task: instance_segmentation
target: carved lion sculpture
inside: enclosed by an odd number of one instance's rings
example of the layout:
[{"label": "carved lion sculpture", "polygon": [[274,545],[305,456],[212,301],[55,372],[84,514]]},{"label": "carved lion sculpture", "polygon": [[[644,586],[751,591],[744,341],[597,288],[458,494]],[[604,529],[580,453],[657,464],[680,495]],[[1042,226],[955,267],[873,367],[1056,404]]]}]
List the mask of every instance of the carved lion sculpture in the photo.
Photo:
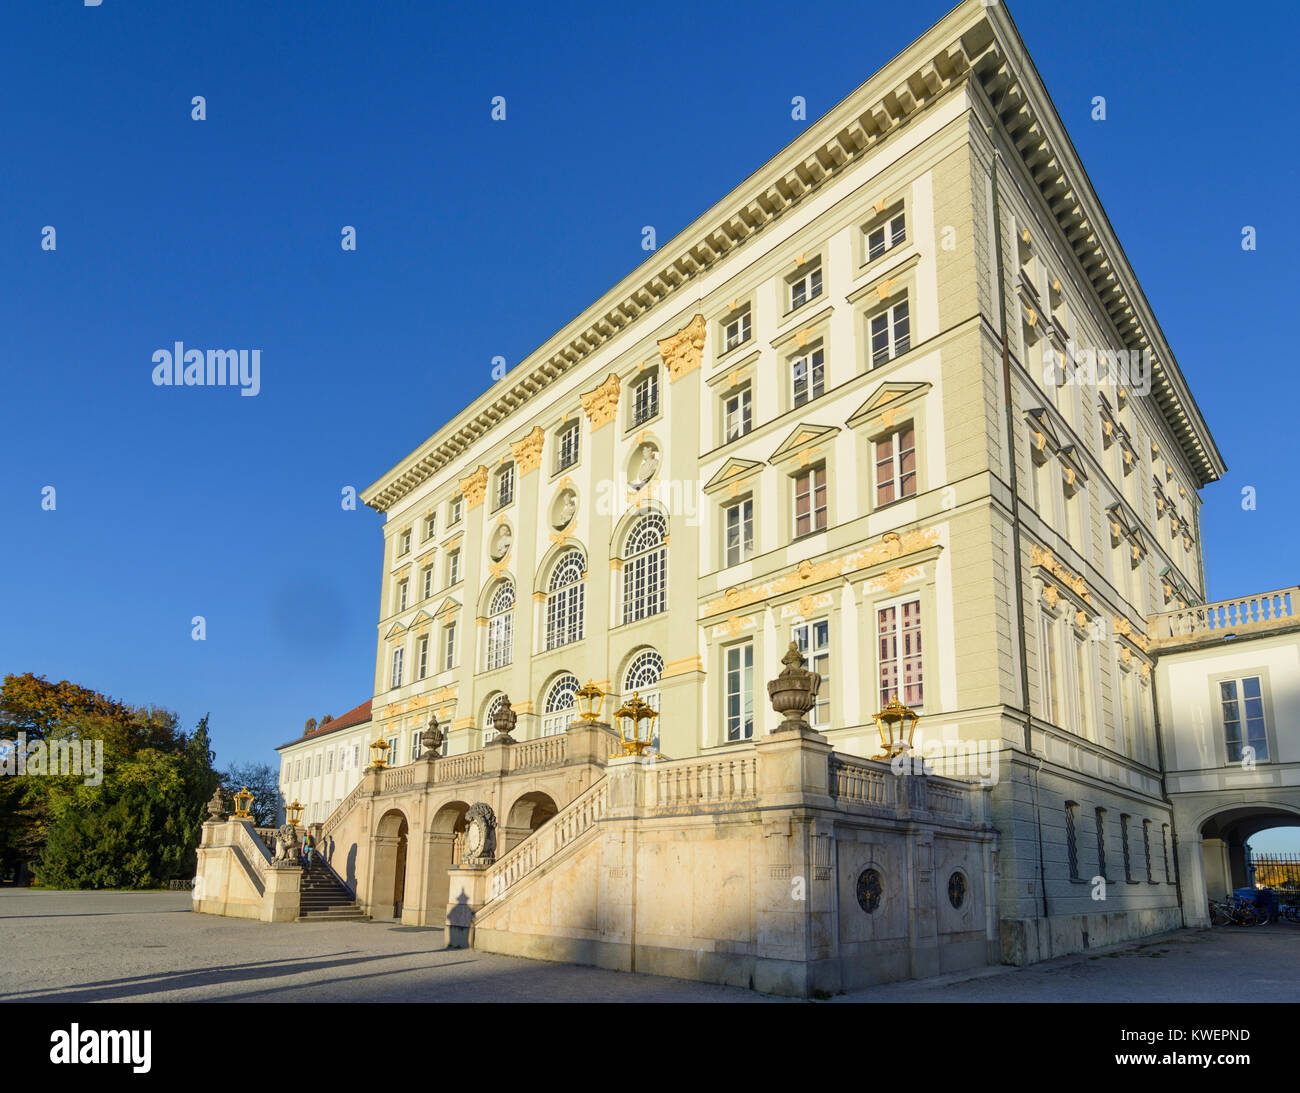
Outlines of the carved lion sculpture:
[{"label": "carved lion sculpture", "polygon": [[286,823],[279,828],[276,834],[276,847],[272,862],[282,862],[297,863],[299,859],[299,842],[296,828],[291,824]]}]

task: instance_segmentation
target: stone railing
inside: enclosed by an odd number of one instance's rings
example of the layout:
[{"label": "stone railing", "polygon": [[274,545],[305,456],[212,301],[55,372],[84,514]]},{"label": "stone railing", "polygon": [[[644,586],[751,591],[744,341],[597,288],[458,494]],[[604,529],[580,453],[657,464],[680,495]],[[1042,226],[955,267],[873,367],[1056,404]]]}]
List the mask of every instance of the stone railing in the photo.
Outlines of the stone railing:
[{"label": "stone railing", "polygon": [[1178,645],[1191,644],[1292,626],[1300,625],[1297,611],[1300,607],[1300,588],[1288,588],[1272,592],[1189,607],[1152,616],[1148,623],[1148,637],[1155,647],[1165,648]]},{"label": "stone railing", "polygon": [[321,827],[321,842],[328,838],[352,809],[363,794],[366,785],[363,778],[349,793],[331,815],[326,818]]},{"label": "stone railing", "polygon": [[830,758],[830,771],[829,788],[831,796],[837,800],[884,807],[891,803],[887,779],[888,767],[868,760],[834,754]]},{"label": "stone railing", "polygon": [[943,815],[965,819],[970,818],[970,798],[967,790],[946,785],[930,779],[927,786],[928,790],[927,807],[929,811]]},{"label": "stone railing", "polygon": [[409,788],[415,784],[417,768],[416,764],[412,763],[402,766],[396,767],[382,771],[381,792],[389,792]]},{"label": "stone railing", "polygon": [[505,894],[513,885],[589,831],[604,814],[607,804],[607,782],[603,777],[563,808],[546,823],[488,868],[485,879],[488,900],[492,901]]},{"label": "stone railing", "polygon": [[435,761],[433,783],[444,783],[482,776],[484,772],[484,752],[479,750],[465,754],[442,758]]},{"label": "stone railing", "polygon": [[278,833],[278,828],[273,827],[255,828],[255,830],[258,836],[263,842],[271,853],[273,857]]},{"label": "stone railing", "polygon": [[646,804],[649,809],[672,810],[693,807],[716,807],[750,802],[758,798],[757,756],[750,752],[703,760],[693,759],[678,760],[654,766],[649,784]]},{"label": "stone railing", "polygon": [[269,866],[272,856],[272,852],[265,843],[260,836],[260,832],[247,821],[233,821],[235,828],[235,844],[244,852],[250,864],[259,870]]},{"label": "stone railing", "polygon": [[562,764],[566,761],[568,737],[563,734],[557,734],[514,745],[509,750],[509,770],[513,772]]}]

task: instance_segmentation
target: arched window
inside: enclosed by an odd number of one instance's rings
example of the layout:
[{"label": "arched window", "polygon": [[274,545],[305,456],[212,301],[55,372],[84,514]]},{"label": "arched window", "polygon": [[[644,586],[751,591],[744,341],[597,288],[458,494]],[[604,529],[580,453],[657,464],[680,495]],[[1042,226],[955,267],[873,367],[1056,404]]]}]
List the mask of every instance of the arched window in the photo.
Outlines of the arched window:
[{"label": "arched window", "polygon": [[[624,677],[624,698],[629,698],[634,691],[657,713],[660,709],[660,694],[658,686],[664,667],[664,661],[660,654],[653,650],[647,649],[637,654],[630,663]],[[655,751],[659,751],[659,719],[655,718],[652,745]]]},{"label": "arched window", "polygon": [[506,581],[501,584],[493,594],[489,606],[486,671],[510,664],[512,659],[513,615],[515,600],[515,590],[512,582]]},{"label": "arched window", "polygon": [[552,649],[581,640],[583,636],[585,589],[585,559],[581,550],[571,549],[561,556],[551,575],[547,600],[546,649]]},{"label": "arched window", "polygon": [[666,608],[666,556],[667,522],[662,515],[655,513],[642,518],[635,524],[627,538],[623,570],[623,623],[631,622],[663,612]]},{"label": "arched window", "polygon": [[494,725],[494,717],[505,701],[508,696],[503,693],[498,695],[488,704],[483,729],[483,743],[487,744],[498,735]]},{"label": "arched window", "polygon": [[566,731],[576,712],[576,693],[579,688],[579,683],[576,676],[567,673],[560,677],[553,683],[546,696],[542,724],[542,732],[544,736],[555,735]]}]

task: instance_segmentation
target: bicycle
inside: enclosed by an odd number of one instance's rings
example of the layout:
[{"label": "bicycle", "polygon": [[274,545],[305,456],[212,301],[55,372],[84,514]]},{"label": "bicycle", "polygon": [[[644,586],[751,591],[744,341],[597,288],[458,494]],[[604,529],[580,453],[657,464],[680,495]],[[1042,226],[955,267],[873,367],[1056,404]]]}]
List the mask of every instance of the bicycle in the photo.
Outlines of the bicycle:
[{"label": "bicycle", "polygon": [[1268,915],[1252,902],[1232,897],[1223,901],[1210,901],[1209,907],[1211,925],[1259,926],[1265,925],[1270,921]]}]

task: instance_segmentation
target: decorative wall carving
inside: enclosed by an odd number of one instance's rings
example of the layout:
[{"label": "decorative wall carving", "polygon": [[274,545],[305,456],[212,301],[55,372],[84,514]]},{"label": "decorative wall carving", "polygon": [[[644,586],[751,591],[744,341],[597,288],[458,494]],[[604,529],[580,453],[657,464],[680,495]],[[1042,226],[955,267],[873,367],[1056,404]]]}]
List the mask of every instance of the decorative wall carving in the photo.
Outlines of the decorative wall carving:
[{"label": "decorative wall carving", "polygon": [[544,433],[539,425],[523,440],[510,445],[518,470],[518,475],[521,477],[534,471],[540,466],[544,441]]},{"label": "decorative wall carving", "polygon": [[582,404],[594,431],[611,422],[616,418],[620,392],[620,382],[617,374],[611,373],[603,384],[591,391],[581,395]]},{"label": "decorative wall carving", "polygon": [[459,481],[460,489],[464,497],[467,508],[472,510],[483,503],[485,496],[488,478],[488,471],[486,466],[480,465],[474,472]]},{"label": "decorative wall carving", "polygon": [[702,360],[707,328],[703,315],[697,314],[687,326],[677,333],[658,342],[659,351],[669,375],[670,382],[674,382],[690,372],[700,367]]}]

